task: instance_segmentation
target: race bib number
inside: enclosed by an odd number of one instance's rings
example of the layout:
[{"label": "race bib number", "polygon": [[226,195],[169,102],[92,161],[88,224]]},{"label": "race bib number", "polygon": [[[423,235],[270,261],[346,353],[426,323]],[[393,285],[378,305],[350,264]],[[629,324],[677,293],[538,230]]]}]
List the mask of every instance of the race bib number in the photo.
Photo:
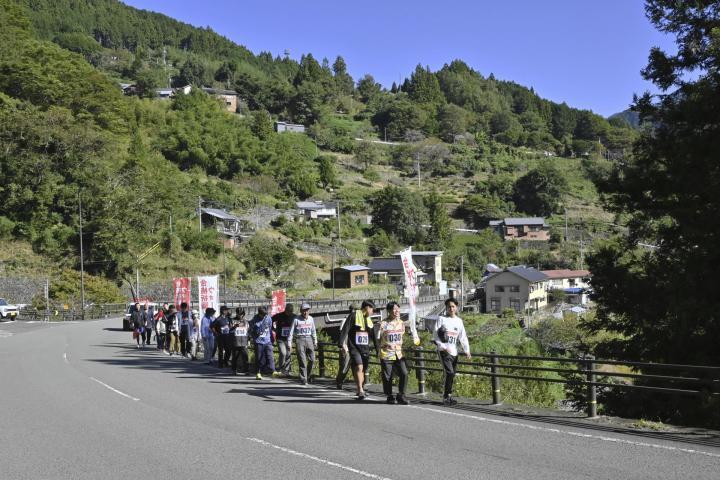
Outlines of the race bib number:
[{"label": "race bib number", "polygon": [[402,341],[402,333],[396,332],[391,332],[387,334],[387,342],[390,344],[400,344]]},{"label": "race bib number", "polygon": [[456,344],[457,340],[457,333],[455,332],[448,332],[448,343],[454,345]]},{"label": "race bib number", "polygon": [[247,336],[247,329],[238,327],[239,328],[236,328],[234,332],[236,337],[243,337]]},{"label": "race bib number", "polygon": [[222,326],[220,330],[221,334],[228,334],[229,332],[229,327],[227,326]]},{"label": "race bib number", "polygon": [[356,345],[369,345],[369,336],[367,332],[356,332],[355,341]]},{"label": "race bib number", "polygon": [[288,327],[283,327],[281,330],[281,337],[287,337],[289,336],[290,328]]},{"label": "race bib number", "polygon": [[309,327],[300,327],[298,330],[298,335],[301,336],[307,336],[311,335],[311,328]]}]

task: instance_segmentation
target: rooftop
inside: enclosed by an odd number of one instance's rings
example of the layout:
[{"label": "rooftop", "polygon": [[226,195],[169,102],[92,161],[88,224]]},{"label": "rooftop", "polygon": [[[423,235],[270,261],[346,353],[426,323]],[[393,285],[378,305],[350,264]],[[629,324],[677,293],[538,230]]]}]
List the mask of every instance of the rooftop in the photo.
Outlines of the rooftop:
[{"label": "rooftop", "polygon": [[513,226],[522,225],[546,225],[544,217],[515,217],[513,218],[505,218],[504,221],[505,225]]},{"label": "rooftop", "polygon": [[505,272],[509,272],[514,274],[526,280],[531,283],[547,280],[548,278],[544,273],[534,268],[523,266],[511,266],[500,272],[492,273],[489,275],[488,280],[500,274]]},{"label": "rooftop", "polygon": [[553,279],[578,278],[587,277],[591,275],[590,271],[586,270],[579,270],[559,269],[554,270],[544,270],[542,271],[548,278]]},{"label": "rooftop", "polygon": [[328,203],[321,201],[300,201],[296,203],[298,209],[305,210],[333,209],[337,207],[335,203]]},{"label": "rooftop", "polygon": [[337,268],[340,269],[352,272],[357,271],[363,271],[368,270],[370,269],[366,266],[355,264],[357,265],[351,265],[339,267]]},{"label": "rooftop", "polygon": [[224,220],[228,220],[239,221],[239,218],[223,210],[212,208],[202,208],[201,211],[206,214]]}]

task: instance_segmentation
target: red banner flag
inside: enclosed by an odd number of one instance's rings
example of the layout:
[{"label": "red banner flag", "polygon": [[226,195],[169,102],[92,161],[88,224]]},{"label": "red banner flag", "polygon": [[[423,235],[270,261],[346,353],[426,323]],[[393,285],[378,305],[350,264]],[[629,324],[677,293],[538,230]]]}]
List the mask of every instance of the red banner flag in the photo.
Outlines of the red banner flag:
[{"label": "red banner flag", "polygon": [[272,300],[270,314],[272,316],[285,310],[285,306],[286,300],[286,294],[285,290],[276,290],[272,292]]},{"label": "red banner flag", "polygon": [[178,310],[183,302],[190,305],[191,301],[191,279],[188,277],[184,277],[180,278],[174,278],[173,282],[174,304]]}]

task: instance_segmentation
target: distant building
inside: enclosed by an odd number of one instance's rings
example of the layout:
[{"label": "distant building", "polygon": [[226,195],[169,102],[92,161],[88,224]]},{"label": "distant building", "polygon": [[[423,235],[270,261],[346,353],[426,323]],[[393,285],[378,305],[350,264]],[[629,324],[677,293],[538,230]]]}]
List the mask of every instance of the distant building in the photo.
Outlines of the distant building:
[{"label": "distant building", "polygon": [[543,272],[548,278],[548,286],[549,290],[560,290],[564,292],[566,302],[574,304],[583,305],[587,303],[591,287],[590,282],[591,273],[587,270],[576,270],[560,269],[558,270],[544,270]]},{"label": "distant building", "polygon": [[[405,275],[403,266],[399,256],[387,258],[375,258],[371,259],[368,265],[370,272],[370,274],[376,277],[385,277],[390,283],[403,284]],[[413,259],[417,273],[418,279],[418,283],[423,283],[426,273],[422,271]]]},{"label": "distant building", "polygon": [[243,236],[247,236],[252,227],[248,222],[237,217],[221,209],[209,208],[201,208],[201,222],[204,228],[213,228],[226,237],[224,241],[226,246],[230,248],[234,247],[237,243],[237,239]]},{"label": "distant building", "polygon": [[500,220],[494,220],[489,222],[489,226],[495,230],[506,240],[515,240],[548,241],[550,238],[550,227],[545,221],[544,217],[522,217],[518,218],[507,218]]},{"label": "distant building", "polygon": [[[413,261],[426,275],[425,279],[438,285],[442,280],[442,261],[443,251],[414,251],[411,252]],[[399,258],[399,252],[397,255]]]},{"label": "distant building", "polygon": [[224,102],[226,110],[230,112],[234,113],[238,111],[238,95],[236,91],[232,90],[219,89],[206,87],[203,87],[202,90],[206,93],[215,97]]},{"label": "distant building", "polygon": [[547,306],[548,298],[548,277],[541,271],[523,266],[514,266],[507,268],[500,272],[491,273],[487,278],[485,285],[486,308],[489,313],[500,313],[508,307],[518,313],[533,313]]},{"label": "distant building", "polygon": [[353,288],[367,285],[369,282],[369,268],[362,265],[349,265],[335,268],[332,272],[334,280],[334,284],[336,288]]},{"label": "distant building", "polygon": [[161,89],[156,89],[155,91],[156,97],[162,100],[170,99],[170,98],[174,96],[174,90],[170,88],[165,88]]},{"label": "distant building", "polygon": [[305,126],[301,124],[294,124],[280,121],[274,122],[275,131],[278,133],[288,132],[299,133],[305,133]]},{"label": "distant building", "polygon": [[337,218],[337,205],[333,203],[326,203],[322,201],[301,201],[296,203],[299,213],[304,216],[306,220],[315,219],[320,219]]}]

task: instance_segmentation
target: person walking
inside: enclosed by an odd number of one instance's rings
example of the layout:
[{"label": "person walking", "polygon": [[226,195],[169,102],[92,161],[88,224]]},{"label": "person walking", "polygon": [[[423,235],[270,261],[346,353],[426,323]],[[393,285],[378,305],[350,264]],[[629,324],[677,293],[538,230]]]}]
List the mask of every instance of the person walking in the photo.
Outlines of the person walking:
[{"label": "person walking", "polygon": [[295,319],[294,308],[293,304],[287,304],[283,312],[279,313],[272,317],[274,331],[279,353],[278,360],[277,369],[279,373],[285,376],[289,375],[291,371],[291,362],[292,344],[288,341],[289,335]]},{"label": "person walking", "polygon": [[[408,376],[408,371],[402,348],[403,337],[405,332],[405,326],[400,317],[400,308],[397,302],[392,301],[386,304],[387,318],[380,322],[377,335],[379,346],[378,355],[380,359],[382,374],[383,388],[388,404],[396,404],[407,405],[408,401],[405,398]],[[398,377],[398,392],[397,397],[392,394],[392,384],[394,375]]]},{"label": "person walking", "polygon": [[255,359],[256,379],[263,380],[262,374],[266,374],[273,375],[275,368],[272,346],[272,320],[264,307],[259,307],[258,312],[254,317],[251,323],[251,329],[255,347]]},{"label": "person walking", "polygon": [[211,329],[211,325],[215,318],[214,316],[216,312],[213,307],[206,308],[205,313],[201,320],[200,329],[200,333],[203,345],[203,354],[205,363],[209,365],[212,364],[212,360],[215,348],[215,335]]},{"label": "person walking", "polygon": [[218,354],[218,368],[230,367],[231,344],[230,327],[231,321],[227,306],[220,306],[220,314],[211,325],[211,327],[216,335],[216,342]]},{"label": "person walking", "polygon": [[373,302],[369,300],[364,300],[361,305],[361,309],[350,313],[344,324],[340,334],[340,341],[341,347],[345,352],[349,354],[351,366],[355,377],[357,396],[357,400],[364,400],[366,396],[364,391],[365,377],[367,373],[370,353],[370,340],[372,340],[373,346],[377,351],[376,337],[373,328],[373,323],[371,317],[374,310],[374,306]]},{"label": "person walking", "polygon": [[145,337],[145,345],[150,345],[152,337],[153,331],[156,331],[156,323],[154,318],[154,314],[155,314],[153,305],[148,305],[145,315],[146,317],[145,326],[146,324]]},{"label": "person walking", "polygon": [[192,328],[192,315],[186,302],[181,302],[180,311],[175,315],[178,317],[180,349],[181,353],[184,357],[188,357],[190,344],[190,339]]},{"label": "person walking", "polygon": [[238,362],[240,360],[240,369],[245,375],[249,375],[248,348],[248,323],[245,318],[246,314],[242,308],[236,308],[236,315],[230,328],[232,341],[232,358],[231,363],[233,374],[239,375]]},{"label": "person walking", "polygon": [[436,345],[445,376],[443,399],[443,403],[449,406],[458,403],[452,396],[453,386],[458,357],[458,352],[457,345],[459,342],[467,358],[471,358],[469,343],[462,319],[457,314],[458,301],[453,298],[445,300],[446,316],[440,316],[433,331],[433,340]]},{"label": "person walking", "polygon": [[139,349],[140,348],[141,340],[144,330],[145,318],[144,313],[140,307],[140,303],[135,303],[134,308],[131,314],[131,322],[133,326],[133,338],[136,343],[136,348]]},{"label": "person walking", "polygon": [[[350,365],[350,357],[347,351],[344,349],[342,344],[338,340],[338,351],[339,355],[338,362],[338,372],[336,376],[336,387],[338,390],[342,390],[344,381],[349,371]],[[343,331],[345,324],[350,318],[354,318],[354,313],[355,309],[353,305],[350,308],[350,314],[346,318],[342,320],[340,327],[340,331]]]},{"label": "person walking", "polygon": [[156,337],[158,347],[157,348],[162,350],[165,353],[167,353],[165,349],[166,331],[166,325],[164,321],[164,314],[161,309],[154,317],[158,319],[155,321]]},{"label": "person walking", "polygon": [[197,355],[198,345],[200,334],[200,323],[197,314],[194,310],[191,314],[191,320],[188,331],[188,340],[189,350],[188,352],[191,360],[193,361],[197,360]]},{"label": "person walking", "polygon": [[312,382],[312,372],[315,360],[315,351],[317,347],[317,336],[315,323],[313,317],[309,315],[311,306],[304,302],[301,306],[301,315],[295,318],[288,336],[288,345],[291,350],[293,338],[296,340],[296,348],[299,370],[300,382],[304,385]]},{"label": "person walking", "polygon": [[174,305],[170,305],[166,316],[168,341],[168,353],[172,356],[173,354],[180,355],[180,329],[179,325],[178,312],[175,311]]}]

